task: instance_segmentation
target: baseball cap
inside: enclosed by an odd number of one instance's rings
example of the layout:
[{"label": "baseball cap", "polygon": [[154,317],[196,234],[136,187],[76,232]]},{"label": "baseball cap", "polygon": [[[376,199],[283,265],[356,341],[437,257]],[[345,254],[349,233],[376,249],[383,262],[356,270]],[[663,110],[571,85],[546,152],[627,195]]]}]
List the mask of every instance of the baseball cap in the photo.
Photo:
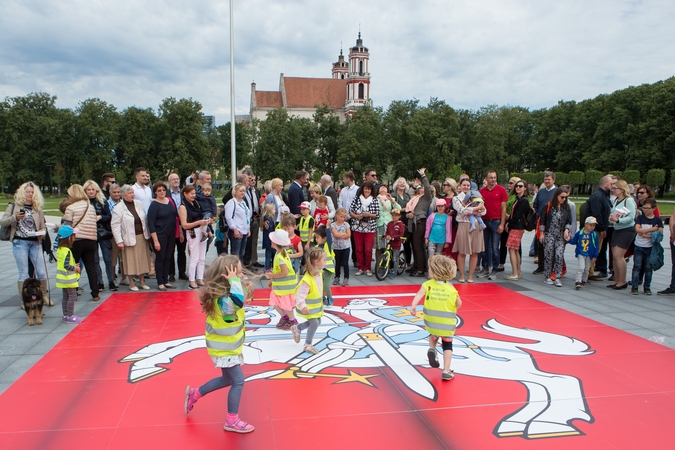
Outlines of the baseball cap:
[{"label": "baseball cap", "polygon": [[309,202],[305,201],[300,204],[300,209],[311,209],[311,206]]},{"label": "baseball cap", "polygon": [[594,216],[590,216],[586,218],[585,223],[586,224],[597,224],[597,221],[595,217]]}]

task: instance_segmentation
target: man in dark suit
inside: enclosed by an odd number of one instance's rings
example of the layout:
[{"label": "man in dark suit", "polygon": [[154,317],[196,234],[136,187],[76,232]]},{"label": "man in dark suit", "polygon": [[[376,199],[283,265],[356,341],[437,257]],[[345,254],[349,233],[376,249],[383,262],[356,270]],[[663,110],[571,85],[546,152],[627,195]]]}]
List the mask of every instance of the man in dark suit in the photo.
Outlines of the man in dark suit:
[{"label": "man in dark suit", "polygon": [[303,170],[296,172],[294,183],[293,181],[288,190],[288,205],[291,214],[292,214],[297,218],[301,216],[300,207],[301,203],[306,200],[302,188],[308,183],[309,174]]},{"label": "man in dark suit", "polygon": [[255,187],[256,183],[256,177],[250,169],[246,169],[241,172],[248,177],[248,186],[245,194],[244,199],[251,212],[250,233],[249,239],[247,240],[245,252],[243,260],[244,265],[261,268],[265,265],[258,263],[258,241],[261,212],[261,207],[259,202],[260,198],[260,190]]},{"label": "man in dark suit", "polygon": [[336,209],[338,207],[337,198],[338,200],[337,191],[334,189],[332,180],[330,176],[325,174],[321,177],[320,182],[324,195],[331,198]]}]

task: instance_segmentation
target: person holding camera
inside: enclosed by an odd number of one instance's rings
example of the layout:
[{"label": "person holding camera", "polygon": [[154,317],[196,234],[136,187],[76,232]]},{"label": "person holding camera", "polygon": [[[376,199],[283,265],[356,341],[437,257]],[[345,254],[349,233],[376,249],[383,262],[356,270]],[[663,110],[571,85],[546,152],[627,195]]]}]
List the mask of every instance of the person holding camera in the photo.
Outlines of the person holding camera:
[{"label": "person holding camera", "polygon": [[39,189],[34,183],[29,181],[21,185],[17,190],[14,196],[14,203],[9,204],[0,222],[0,227],[9,229],[8,240],[12,242],[12,248],[18,271],[18,291],[21,298],[24,280],[34,275],[29,273],[29,259],[35,268],[35,277],[40,280],[41,288],[48,305],[52,306],[53,302],[47,297],[47,278],[44,260],[39,262],[39,257],[42,253],[41,243],[46,231],[46,225],[42,209],[43,203],[43,198]]}]

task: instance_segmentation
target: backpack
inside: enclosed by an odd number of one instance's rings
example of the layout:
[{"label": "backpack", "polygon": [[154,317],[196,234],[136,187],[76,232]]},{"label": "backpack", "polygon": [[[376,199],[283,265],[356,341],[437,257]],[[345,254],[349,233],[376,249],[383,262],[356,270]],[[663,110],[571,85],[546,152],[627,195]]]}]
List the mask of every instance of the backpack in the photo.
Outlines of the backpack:
[{"label": "backpack", "polygon": [[[226,221],[225,214],[225,208],[223,208],[223,209],[219,214],[218,219],[218,223],[219,229],[222,233],[226,233],[230,229],[229,228]],[[236,207],[234,207],[232,215],[232,219],[234,218],[236,210]]]},{"label": "backpack", "polygon": [[538,220],[536,212],[533,208],[530,208],[528,212],[524,214],[525,224],[524,222],[524,227],[526,231],[534,231],[537,226],[537,224]]}]

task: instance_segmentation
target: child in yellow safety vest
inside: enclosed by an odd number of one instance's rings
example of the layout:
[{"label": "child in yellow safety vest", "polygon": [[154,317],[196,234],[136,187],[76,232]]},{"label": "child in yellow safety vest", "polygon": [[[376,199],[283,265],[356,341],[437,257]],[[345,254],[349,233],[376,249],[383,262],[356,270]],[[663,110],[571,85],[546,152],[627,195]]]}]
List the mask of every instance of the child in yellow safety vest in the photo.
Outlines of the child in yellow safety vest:
[{"label": "child in yellow safety vest", "polygon": [[302,202],[300,206],[301,216],[298,220],[298,229],[301,241],[302,239],[303,248],[305,251],[309,248],[309,244],[313,239],[313,234],[315,226],[315,220],[310,214],[310,203],[305,201],[306,202]]},{"label": "child in yellow safety vest", "polygon": [[323,283],[323,294],[324,298],[323,301],[324,305],[333,305],[333,299],[331,289],[330,287],[335,273],[335,255],[331,247],[327,241],[327,237],[326,228],[322,226],[316,229],[314,234],[315,240],[315,246],[323,250],[326,255],[326,262],[322,277]]},{"label": "child in yellow safety vest", "polygon": [[440,337],[443,353],[443,365],[442,380],[452,380],[455,372],[450,369],[452,357],[452,343],[457,321],[456,314],[462,303],[457,291],[450,282],[456,275],[457,267],[454,260],[442,255],[433,255],[428,259],[429,276],[430,280],[424,282],[412,301],[411,314],[417,316],[416,306],[424,298],[423,313],[424,321],[426,329],[429,334],[429,347],[427,354],[430,366],[436,368],[440,366],[438,359],[437,344]]},{"label": "child in yellow safety vest", "polygon": [[295,296],[297,313],[308,321],[291,327],[295,343],[299,343],[301,338],[301,332],[307,329],[307,333],[303,350],[313,354],[319,354],[318,350],[312,345],[312,341],[321,321],[324,312],[322,299],[323,297],[323,288],[322,271],[326,264],[326,254],[320,247],[311,247],[306,254],[305,274],[297,287]]},{"label": "child in yellow safety vest", "polygon": [[290,244],[286,250],[286,252],[291,260],[295,274],[299,274],[300,272],[301,263],[304,253],[303,244],[299,236],[295,233],[296,227],[296,218],[289,214],[288,216],[283,218],[281,223],[282,225],[282,229],[286,231],[290,240]]},{"label": "child in yellow safety vest", "polygon": [[57,262],[56,287],[63,289],[62,313],[62,322],[76,324],[82,322],[83,319],[74,314],[74,307],[77,297],[78,281],[80,277],[80,266],[75,261],[71,248],[75,240],[75,236],[79,231],[76,227],[74,230],[71,226],[63,225],[58,230],[55,242],[55,246],[57,246]]},{"label": "child in yellow safety vest", "polygon": [[289,330],[292,326],[298,323],[295,318],[293,310],[295,306],[295,291],[297,284],[297,276],[290,259],[290,255],[287,254],[287,249],[291,243],[288,234],[285,230],[277,230],[269,236],[272,247],[276,252],[274,258],[272,271],[265,273],[265,277],[270,280],[267,285],[271,288],[269,305],[275,308],[281,317],[276,327],[283,330]]},{"label": "child in yellow safety vest", "polygon": [[242,351],[245,340],[245,315],[244,304],[250,302],[253,297],[252,282],[242,282],[243,274],[239,258],[234,255],[222,254],[215,260],[206,273],[205,286],[200,292],[200,301],[203,312],[207,315],[205,336],[207,350],[216,368],[220,369],[222,376],[214,378],[198,388],[187,387],[185,392],[184,411],[186,415],[193,409],[194,405],[202,396],[219,389],[230,386],[227,403],[228,412],[226,422],[223,429],[238,433],[251,433],[255,428],[239,418],[238,412],[244,381],[244,376],[240,365],[244,363]]}]

